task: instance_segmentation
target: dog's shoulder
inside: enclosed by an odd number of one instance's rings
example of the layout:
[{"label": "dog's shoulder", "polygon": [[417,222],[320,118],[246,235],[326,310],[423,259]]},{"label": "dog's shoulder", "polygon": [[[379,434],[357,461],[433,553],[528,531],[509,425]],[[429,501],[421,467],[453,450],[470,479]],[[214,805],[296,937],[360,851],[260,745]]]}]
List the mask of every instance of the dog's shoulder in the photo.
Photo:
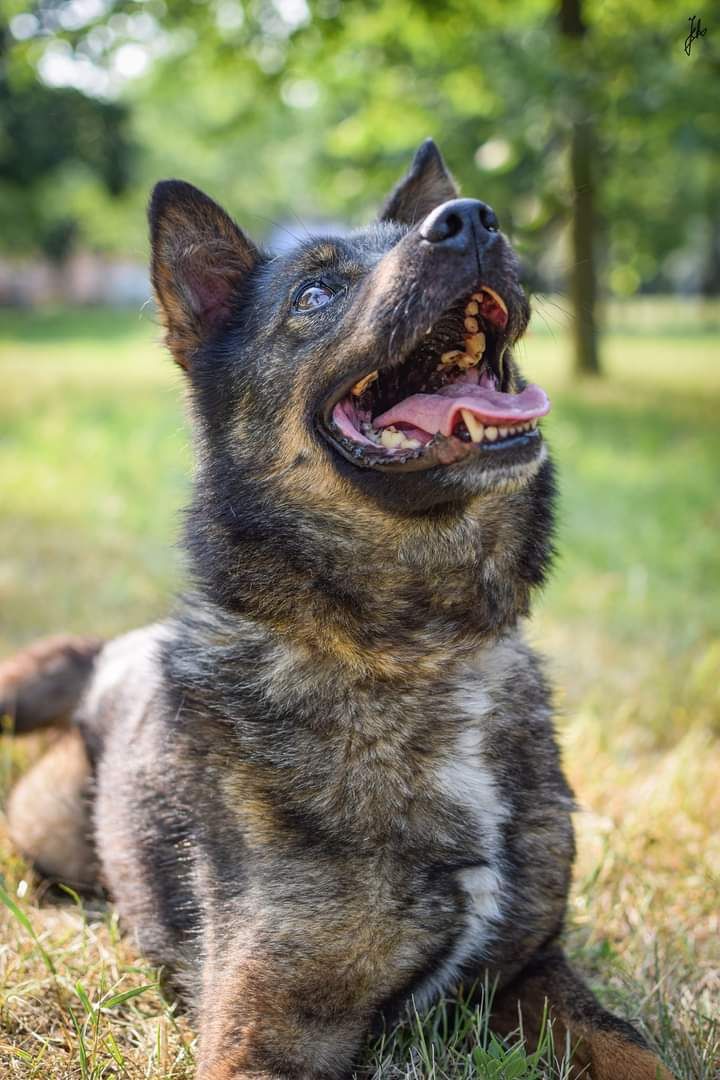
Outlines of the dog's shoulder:
[{"label": "dog's shoulder", "polygon": [[75,723],[81,730],[92,756],[97,758],[108,733],[121,726],[128,738],[132,729],[148,717],[154,717],[157,712],[157,700],[162,686],[161,649],[170,631],[165,623],[155,623],[133,630],[106,643],[98,655],[93,672],[75,714]]}]

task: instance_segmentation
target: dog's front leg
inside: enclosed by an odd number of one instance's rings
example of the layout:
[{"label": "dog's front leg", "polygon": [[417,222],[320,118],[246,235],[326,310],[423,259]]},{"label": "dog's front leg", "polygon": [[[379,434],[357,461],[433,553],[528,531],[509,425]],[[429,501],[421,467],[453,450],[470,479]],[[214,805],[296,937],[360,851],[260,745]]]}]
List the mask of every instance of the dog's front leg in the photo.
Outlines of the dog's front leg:
[{"label": "dog's front leg", "polygon": [[347,975],[317,960],[317,953],[302,955],[295,949],[293,955],[269,943],[252,949],[231,947],[206,961],[200,1019],[198,1080],[337,1080],[348,1075],[369,1023],[368,1011],[349,1002]]}]

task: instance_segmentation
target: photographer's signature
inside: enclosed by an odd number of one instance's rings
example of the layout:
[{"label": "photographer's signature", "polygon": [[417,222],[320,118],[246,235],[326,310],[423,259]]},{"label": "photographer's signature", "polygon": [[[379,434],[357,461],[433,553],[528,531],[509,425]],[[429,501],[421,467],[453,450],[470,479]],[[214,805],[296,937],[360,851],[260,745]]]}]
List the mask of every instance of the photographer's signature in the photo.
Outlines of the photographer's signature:
[{"label": "photographer's signature", "polygon": [[707,27],[702,27],[701,19],[694,15],[688,18],[690,24],[690,31],[684,43],[684,50],[689,57],[690,55],[693,42],[699,38],[705,36],[707,32]]}]

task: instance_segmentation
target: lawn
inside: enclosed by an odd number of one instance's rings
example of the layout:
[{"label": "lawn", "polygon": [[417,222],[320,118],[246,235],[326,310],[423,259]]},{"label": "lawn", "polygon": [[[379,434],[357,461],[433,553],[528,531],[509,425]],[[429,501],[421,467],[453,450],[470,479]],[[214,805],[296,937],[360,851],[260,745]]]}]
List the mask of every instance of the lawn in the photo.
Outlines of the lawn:
[{"label": "lawn", "polygon": [[[534,327],[520,353],[528,373],[550,391],[554,410],[544,425],[560,467],[561,494],[557,565],[527,632],[544,653],[557,689],[560,731],[568,770],[582,808],[576,819],[580,847],[566,942],[577,964],[608,1005],[638,1022],[680,1080],[718,1080],[720,1063],[720,308],[655,300],[611,307],[605,380],[576,383],[569,376],[567,321],[562,301],[539,300]],[[179,374],[162,354],[151,313],[0,313],[0,654],[58,629],[111,635],[160,616],[182,577],[182,559],[174,544],[191,461]],[[51,897],[1,835],[0,840],[5,905],[0,905],[0,1072],[3,1077],[69,1078],[132,1077],[189,1079],[194,1037],[181,1014],[159,995],[157,976],[122,937],[111,910],[85,906],[77,896]],[[557,1078],[564,1070],[543,1065],[544,1056],[492,1044],[480,1014],[462,1010],[451,1025],[442,1008],[370,1050],[366,1075],[444,1080],[451,1077]],[[3,739],[0,754],[2,791],[39,750],[39,742]]]}]

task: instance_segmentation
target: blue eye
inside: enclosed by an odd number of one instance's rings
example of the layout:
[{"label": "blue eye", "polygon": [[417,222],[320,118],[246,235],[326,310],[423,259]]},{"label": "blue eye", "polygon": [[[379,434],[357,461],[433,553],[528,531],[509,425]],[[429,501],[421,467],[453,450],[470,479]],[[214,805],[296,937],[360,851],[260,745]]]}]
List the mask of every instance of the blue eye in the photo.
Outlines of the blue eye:
[{"label": "blue eye", "polygon": [[316,282],[305,287],[295,299],[294,306],[296,310],[304,312],[309,312],[324,306],[332,300],[335,294],[331,288],[321,282]]}]

